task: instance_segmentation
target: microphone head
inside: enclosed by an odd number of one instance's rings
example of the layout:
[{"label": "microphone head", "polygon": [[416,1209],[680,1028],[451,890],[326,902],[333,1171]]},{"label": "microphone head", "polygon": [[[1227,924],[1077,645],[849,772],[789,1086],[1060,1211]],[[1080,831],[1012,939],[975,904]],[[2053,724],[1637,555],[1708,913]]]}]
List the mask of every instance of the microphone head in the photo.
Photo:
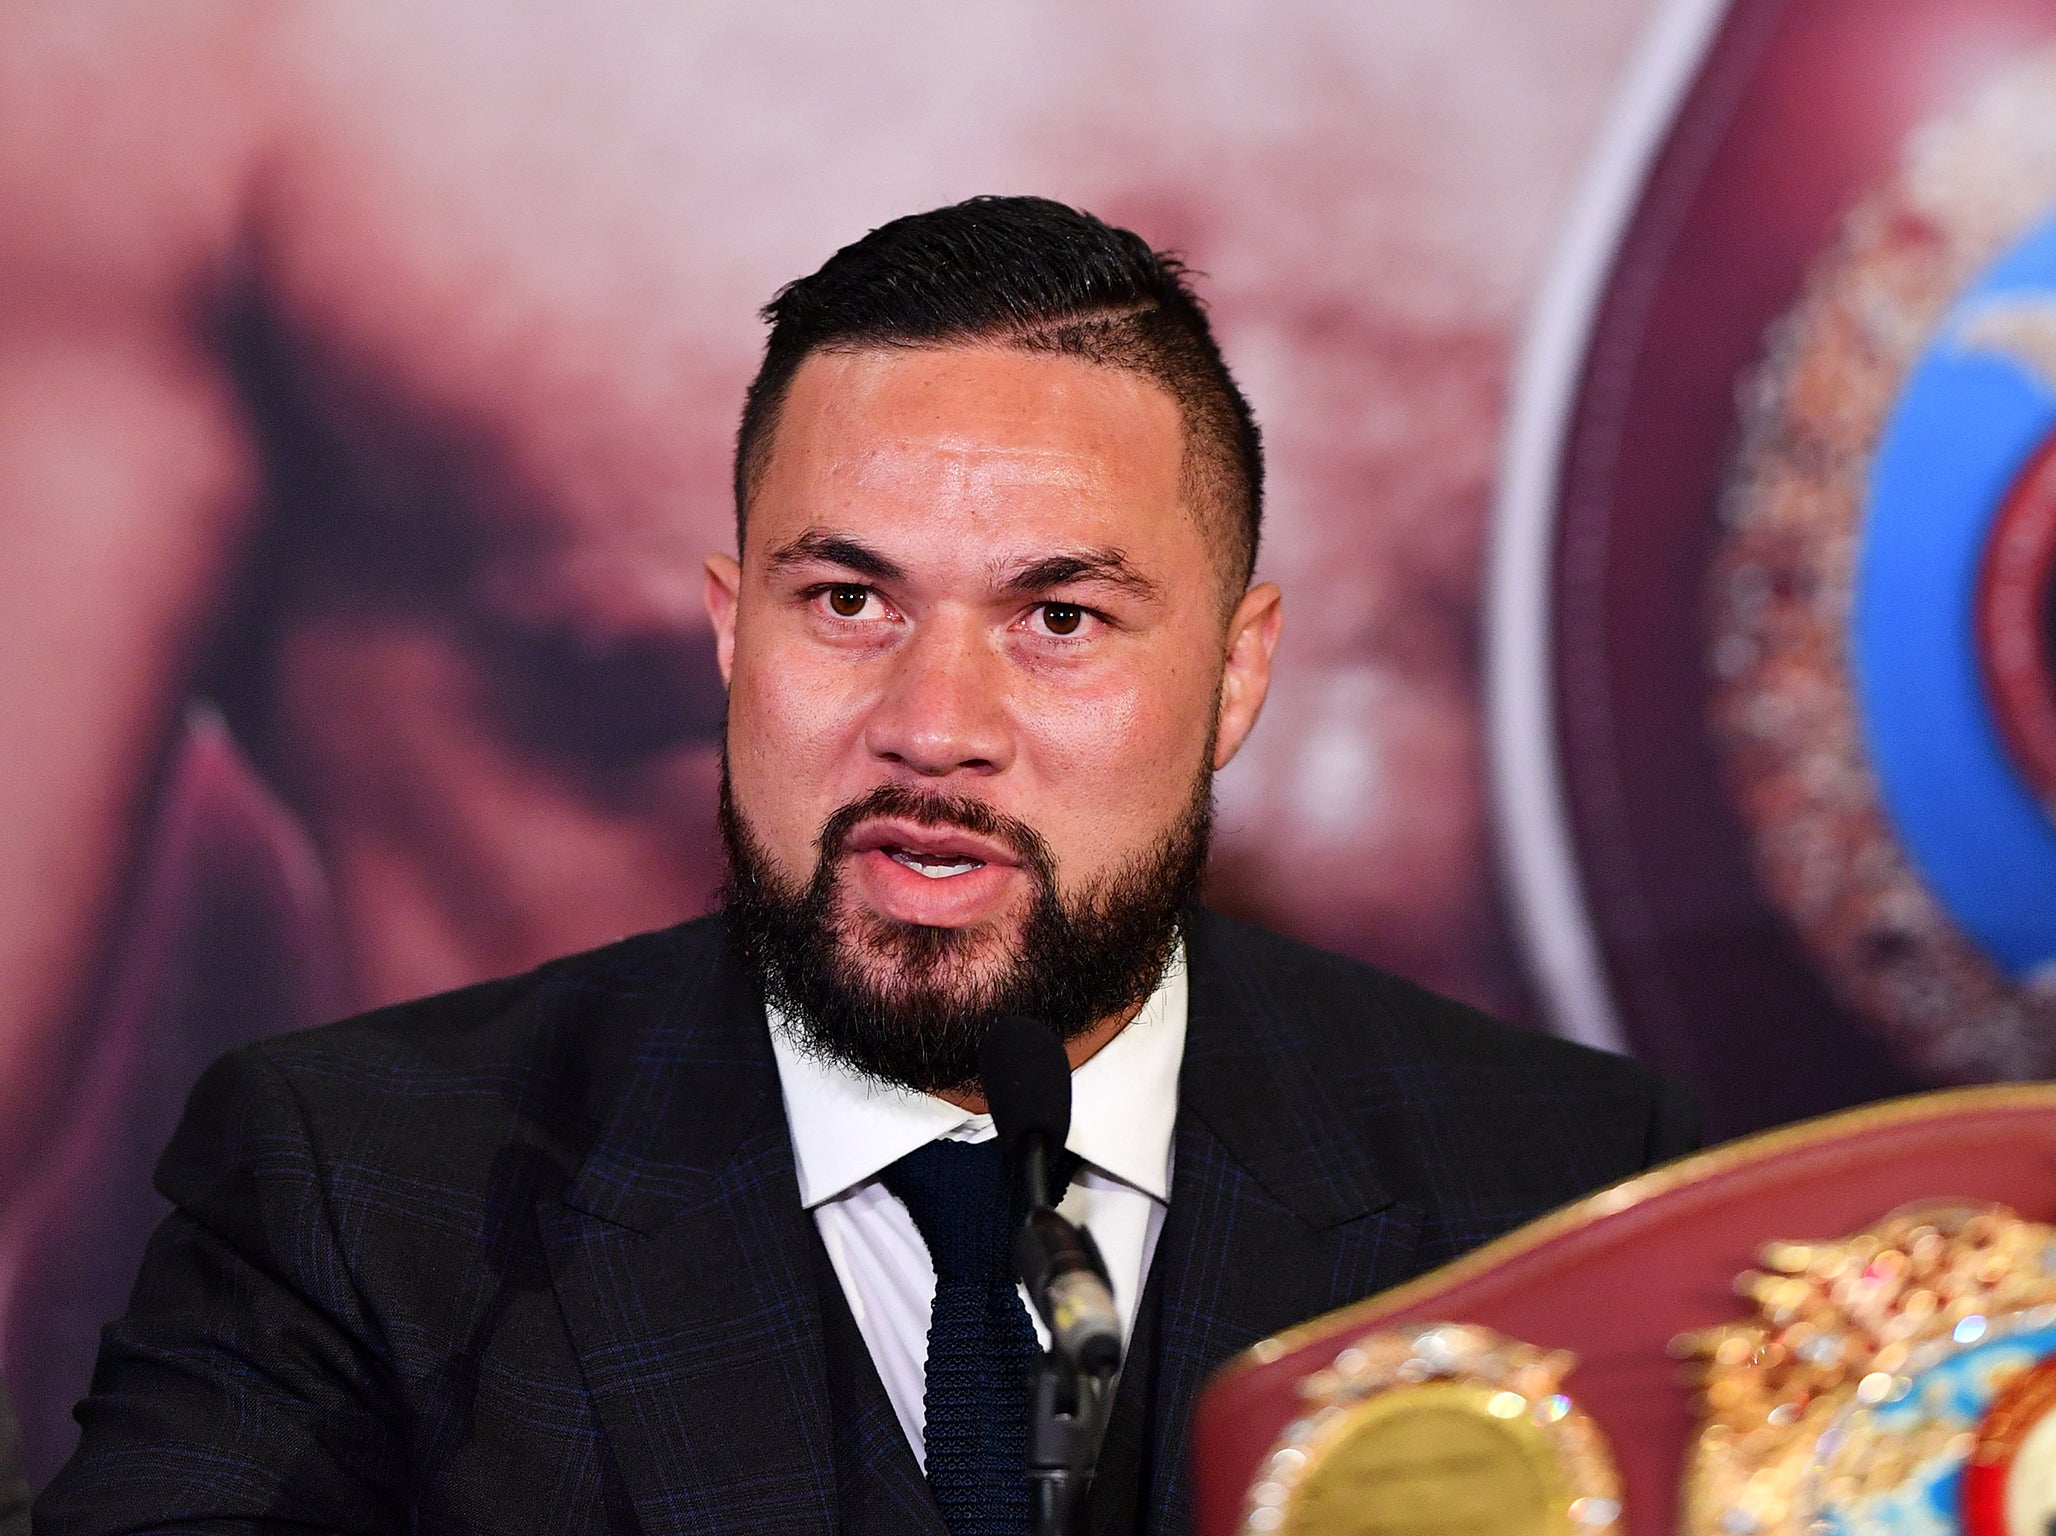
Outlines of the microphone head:
[{"label": "microphone head", "polygon": [[1004,1015],[988,1032],[980,1048],[979,1063],[984,1092],[1005,1157],[1013,1159],[1024,1136],[1039,1134],[1052,1155],[1064,1147],[1071,1118],[1071,1079],[1068,1059],[1061,1044],[1049,1026],[1022,1014]]}]

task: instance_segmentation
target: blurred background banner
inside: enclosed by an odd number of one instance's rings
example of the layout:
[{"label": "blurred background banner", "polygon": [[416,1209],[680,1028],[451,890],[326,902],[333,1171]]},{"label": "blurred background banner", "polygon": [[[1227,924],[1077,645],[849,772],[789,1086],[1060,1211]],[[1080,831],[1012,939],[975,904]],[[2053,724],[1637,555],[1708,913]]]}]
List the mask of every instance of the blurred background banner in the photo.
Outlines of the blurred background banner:
[{"label": "blurred background banner", "polygon": [[1664,9],[1627,80],[1536,310],[1500,489],[1490,630],[1492,747],[1509,890],[1544,1016],[1565,1033],[1630,1050],[1694,1086],[1721,1134],[1945,1082],[2048,1075],[2056,1047],[2056,368],[2056,9],[2028,0],[1737,0]]},{"label": "blurred background banner", "polygon": [[1041,192],[1088,208],[1188,257],[1267,432],[1273,485],[1262,567],[1288,594],[1279,679],[1261,729],[1220,783],[1215,902],[1536,1026],[1635,1051],[1696,1087],[1723,1133],[1926,1083],[2045,1072],[2053,1053],[2056,473],[2042,468],[2056,393],[2056,11],[2024,0],[1444,0],[1064,0],[633,3],[20,3],[0,15],[0,917],[0,1359],[38,1479],[66,1454],[100,1323],[117,1312],[159,1204],[147,1175],[201,1066],[241,1041],[495,974],[706,910],[721,879],[712,815],[722,701],[699,595],[702,555],[733,544],[727,453],[771,292],[886,218],[982,192]]}]

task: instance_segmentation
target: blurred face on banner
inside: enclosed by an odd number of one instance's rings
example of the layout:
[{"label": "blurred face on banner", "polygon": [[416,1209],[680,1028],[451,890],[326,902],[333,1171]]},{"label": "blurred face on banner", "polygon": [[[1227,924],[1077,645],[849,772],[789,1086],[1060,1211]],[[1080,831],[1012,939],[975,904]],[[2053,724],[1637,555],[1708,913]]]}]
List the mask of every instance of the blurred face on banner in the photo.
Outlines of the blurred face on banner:
[{"label": "blurred face on banner", "polygon": [[[336,982],[305,1006],[311,1016],[433,991],[705,909],[720,875],[714,828],[721,698],[699,596],[701,556],[722,534],[733,409],[761,338],[751,313],[772,282],[888,216],[980,191],[1036,188],[1130,226],[1203,270],[1218,332],[1272,434],[1267,573],[1303,594],[1269,732],[1224,775],[1213,892],[1225,905],[1492,1005],[1517,1001],[1487,890],[1473,682],[1477,557],[1509,336],[1573,163],[1640,5],[1610,0],[1562,17],[1480,0],[1438,8],[1323,0],[1261,11],[1144,1],[1075,13],[1028,0],[944,13],[882,0],[840,6],[453,4],[438,7],[20,6],[0,26],[0,133],[35,150],[0,165],[0,595],[0,642],[49,662],[0,680],[0,737],[21,743],[0,818],[0,1064],[0,1187],[28,1163],[79,1052],[66,1035],[108,995],[156,996],[170,967],[127,942],[155,818],[180,803],[181,722],[255,770],[237,798],[307,919]],[[107,981],[108,959],[157,974]]]},{"label": "blurred face on banner", "polygon": [[[0,167],[0,655],[0,677],[0,1352],[38,1468],[60,1455],[98,1335],[158,1214],[147,1174],[201,1065],[246,1038],[486,977],[707,910],[723,875],[717,821],[724,697],[701,564],[728,536],[735,411],[764,339],[753,312],[776,283],[891,216],[983,192],[1034,190],[1089,209],[1193,260],[1221,343],[1269,430],[1265,574],[1295,594],[1292,634],[1259,731],[1220,776],[1209,901],[1502,1010],[1521,996],[1488,885],[1475,685],[1478,556],[1510,341],[1566,189],[1646,0],[1540,7],[1490,0],[922,4],[917,0],[628,0],[600,9],[547,0],[139,7],[98,0],[31,0],[1,9]],[[833,570],[917,638],[875,653],[809,635],[757,532],[831,525],[801,480],[837,461],[824,436],[736,554],[734,799],[778,872],[807,889],[827,819],[883,789],[947,792],[998,817],[981,835],[1040,875],[998,873],[951,948],[951,987],[991,981],[990,955],[1052,905],[1073,917],[1179,831],[1197,798],[1231,646],[1218,607],[1201,646],[1171,519],[1143,513],[1145,394],[1106,494],[1008,533],[957,507],[966,557],[904,536],[915,480],[849,509],[914,584]],[[1036,669],[971,563],[1114,535],[1085,525],[1119,502],[1141,519],[1118,539],[1171,600],[1112,649],[1149,660],[1165,697],[1130,698],[1124,667]],[[1005,768],[916,772],[873,729],[936,703],[912,671],[982,681]],[[857,958],[878,958],[856,919],[880,900],[849,853],[830,863]]]},{"label": "blurred face on banner", "polygon": [[977,1041],[994,1016],[1017,1009],[1043,1015],[1085,1055],[1153,985],[1203,865],[1211,775],[1238,751],[1262,704],[1280,621],[1276,587],[1239,588],[1240,551],[1228,546],[1220,510],[1193,506],[1185,427],[1173,397],[1147,378],[1069,358],[993,347],[815,353],[796,374],[749,508],[742,559],[710,558],[706,591],[729,695],[727,824],[749,936],[785,971],[826,972],[799,1001],[818,1042],[879,1075],[935,1090],[975,1081]]}]

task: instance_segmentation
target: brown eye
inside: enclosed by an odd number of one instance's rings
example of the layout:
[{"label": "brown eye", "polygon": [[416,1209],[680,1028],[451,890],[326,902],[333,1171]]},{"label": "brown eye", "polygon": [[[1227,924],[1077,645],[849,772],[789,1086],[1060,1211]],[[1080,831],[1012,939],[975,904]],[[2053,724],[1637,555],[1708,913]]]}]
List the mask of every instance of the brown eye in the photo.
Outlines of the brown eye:
[{"label": "brown eye", "polygon": [[857,586],[836,586],[828,589],[828,599],[831,609],[836,615],[846,618],[854,618],[862,612],[868,598],[868,589]]},{"label": "brown eye", "polygon": [[1045,626],[1052,634],[1063,636],[1074,634],[1080,627],[1084,614],[1082,609],[1075,605],[1059,603],[1045,604],[1043,610]]}]

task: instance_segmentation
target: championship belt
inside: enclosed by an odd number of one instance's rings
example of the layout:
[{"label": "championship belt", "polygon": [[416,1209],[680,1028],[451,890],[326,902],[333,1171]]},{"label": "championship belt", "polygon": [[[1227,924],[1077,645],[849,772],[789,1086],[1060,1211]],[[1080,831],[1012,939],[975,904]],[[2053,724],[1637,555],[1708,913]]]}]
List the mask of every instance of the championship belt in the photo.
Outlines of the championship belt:
[{"label": "championship belt", "polygon": [[2056,1536],[2056,1231],[2037,1218],[2056,1217],[2056,1083],[1948,1091],[1862,1108],[1730,1143],[1645,1174],[1551,1214],[1441,1269],[1254,1346],[1216,1375],[1194,1413],[1195,1536],[2018,1536]]}]

